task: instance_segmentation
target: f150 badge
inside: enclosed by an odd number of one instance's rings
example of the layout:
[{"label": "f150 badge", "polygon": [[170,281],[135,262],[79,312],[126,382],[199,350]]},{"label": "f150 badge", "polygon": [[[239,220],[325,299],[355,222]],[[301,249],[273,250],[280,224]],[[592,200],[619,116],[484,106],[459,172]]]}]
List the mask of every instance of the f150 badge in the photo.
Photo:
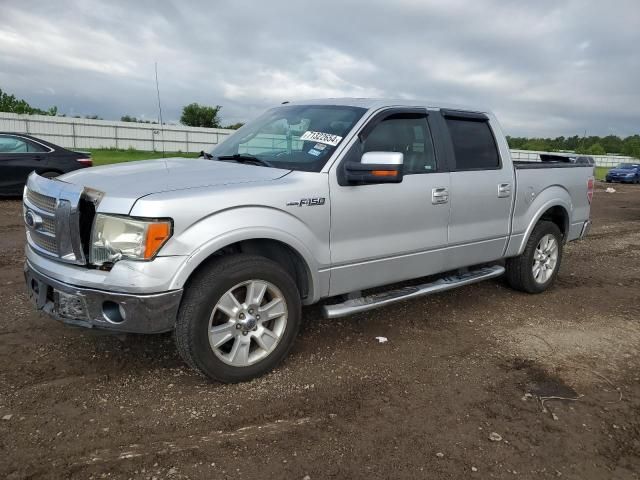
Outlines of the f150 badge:
[{"label": "f150 badge", "polygon": [[286,206],[297,206],[301,207],[306,206],[320,206],[325,204],[325,197],[316,197],[314,198],[304,198],[298,201],[293,201],[287,202]]}]

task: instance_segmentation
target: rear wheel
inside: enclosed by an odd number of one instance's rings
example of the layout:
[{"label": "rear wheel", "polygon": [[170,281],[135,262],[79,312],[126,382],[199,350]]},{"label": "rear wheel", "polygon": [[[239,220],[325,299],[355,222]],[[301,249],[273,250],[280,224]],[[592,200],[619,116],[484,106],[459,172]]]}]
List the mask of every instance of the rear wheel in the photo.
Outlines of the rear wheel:
[{"label": "rear wheel", "polygon": [[561,262],[563,246],[562,241],[562,235],[557,225],[548,221],[541,221],[533,229],[524,251],[520,256],[508,259],[506,263],[506,277],[509,284],[512,288],[530,293],[539,293],[544,291],[552,285],[557,275]]},{"label": "rear wheel", "polygon": [[282,361],[292,346],[300,326],[301,312],[300,296],[294,280],[277,263],[259,256],[240,254],[221,258],[196,274],[185,291],[176,324],[175,337],[177,348],[184,361],[205,376],[213,380],[230,383],[246,381],[261,375],[272,369]]}]

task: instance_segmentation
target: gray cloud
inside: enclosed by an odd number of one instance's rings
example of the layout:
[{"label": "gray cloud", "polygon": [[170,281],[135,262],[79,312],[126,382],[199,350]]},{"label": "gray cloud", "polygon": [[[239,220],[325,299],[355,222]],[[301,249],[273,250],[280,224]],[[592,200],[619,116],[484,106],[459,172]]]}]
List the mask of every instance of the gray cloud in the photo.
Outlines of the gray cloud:
[{"label": "gray cloud", "polygon": [[498,114],[507,133],[514,135],[620,134],[638,133],[640,122],[640,55],[636,54],[640,39],[640,5],[637,0],[591,1],[567,0],[515,1],[432,0],[288,2],[284,1],[254,2],[240,0],[226,4],[208,1],[172,2],[111,2],[3,0],[0,30],[0,86],[43,108],[54,104],[67,114],[97,114],[114,120],[125,114],[146,118],[157,117],[153,62],[158,61],[165,119],[178,120],[182,106],[193,101],[223,105],[223,121],[230,123],[249,119],[267,106],[285,100],[334,96],[361,96],[422,98],[489,107]]}]

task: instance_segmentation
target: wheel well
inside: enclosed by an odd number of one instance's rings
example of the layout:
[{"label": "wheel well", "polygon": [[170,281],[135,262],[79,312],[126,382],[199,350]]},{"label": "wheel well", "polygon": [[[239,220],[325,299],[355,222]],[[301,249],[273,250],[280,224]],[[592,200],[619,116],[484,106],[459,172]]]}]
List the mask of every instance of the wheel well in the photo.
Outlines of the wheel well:
[{"label": "wheel well", "polygon": [[57,175],[62,175],[63,173],[63,172],[54,168],[44,168],[46,169],[42,169],[38,174],[39,175],[41,175],[49,173],[53,173]]},{"label": "wheel well", "polygon": [[539,221],[550,221],[557,225],[562,233],[564,238],[566,239],[569,228],[569,216],[567,212],[563,207],[559,206],[554,206],[545,211],[541,217]]},{"label": "wheel well", "polygon": [[296,283],[302,299],[308,298],[310,287],[310,271],[305,261],[301,255],[287,244],[273,239],[252,239],[238,242],[228,245],[215,252],[199,265],[194,272],[191,273],[190,278],[193,278],[195,273],[213,261],[224,255],[243,253],[247,253],[261,256],[269,259],[277,263],[288,272]]}]

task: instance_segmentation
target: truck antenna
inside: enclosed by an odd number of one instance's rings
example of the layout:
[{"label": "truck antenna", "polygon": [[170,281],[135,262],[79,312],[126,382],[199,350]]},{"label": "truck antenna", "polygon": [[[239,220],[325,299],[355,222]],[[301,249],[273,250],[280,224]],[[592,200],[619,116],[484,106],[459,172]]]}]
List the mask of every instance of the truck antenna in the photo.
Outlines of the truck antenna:
[{"label": "truck antenna", "polygon": [[156,60],[155,65],[155,78],[157,94],[158,105],[159,113],[159,118],[161,134],[162,148],[162,153],[163,159],[165,156],[165,151],[164,132],[162,112],[160,94],[159,90],[158,73],[158,65]]}]

